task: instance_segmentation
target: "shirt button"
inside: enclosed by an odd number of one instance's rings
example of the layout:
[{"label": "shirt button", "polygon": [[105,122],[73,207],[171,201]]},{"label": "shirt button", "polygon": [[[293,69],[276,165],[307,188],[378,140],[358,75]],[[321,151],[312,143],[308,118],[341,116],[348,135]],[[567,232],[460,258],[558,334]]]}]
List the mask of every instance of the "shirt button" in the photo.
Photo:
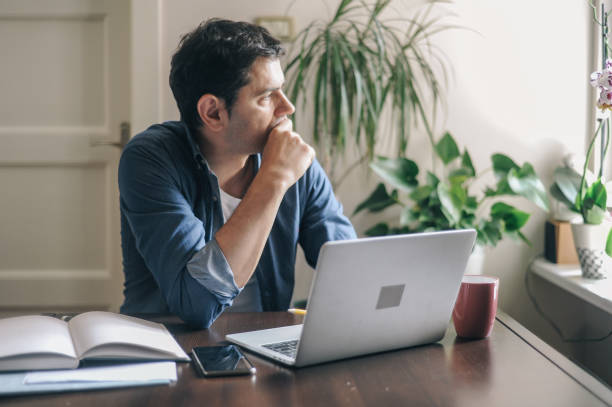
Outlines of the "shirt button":
[{"label": "shirt button", "polygon": [[215,196],[213,196],[212,199],[214,202],[217,202],[217,197]]}]

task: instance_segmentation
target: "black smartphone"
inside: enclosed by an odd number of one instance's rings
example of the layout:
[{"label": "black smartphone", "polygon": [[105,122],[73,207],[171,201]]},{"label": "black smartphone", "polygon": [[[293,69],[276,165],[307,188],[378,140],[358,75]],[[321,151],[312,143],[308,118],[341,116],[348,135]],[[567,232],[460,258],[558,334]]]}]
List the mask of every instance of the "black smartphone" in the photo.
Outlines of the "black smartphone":
[{"label": "black smartphone", "polygon": [[228,345],[224,346],[193,347],[191,354],[194,365],[199,374],[206,377],[240,375],[245,375],[254,374],[256,369],[236,345]]}]

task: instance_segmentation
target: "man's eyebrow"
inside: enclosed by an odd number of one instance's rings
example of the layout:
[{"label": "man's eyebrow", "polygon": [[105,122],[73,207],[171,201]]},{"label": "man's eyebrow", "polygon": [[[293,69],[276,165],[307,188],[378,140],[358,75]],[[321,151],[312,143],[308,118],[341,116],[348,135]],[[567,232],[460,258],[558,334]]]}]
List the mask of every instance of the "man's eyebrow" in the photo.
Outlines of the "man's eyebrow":
[{"label": "man's eyebrow", "polygon": [[283,85],[284,87],[285,82],[284,82],[278,87],[272,87],[266,88],[256,93],[257,96],[262,95],[266,93],[276,91],[282,89]]}]

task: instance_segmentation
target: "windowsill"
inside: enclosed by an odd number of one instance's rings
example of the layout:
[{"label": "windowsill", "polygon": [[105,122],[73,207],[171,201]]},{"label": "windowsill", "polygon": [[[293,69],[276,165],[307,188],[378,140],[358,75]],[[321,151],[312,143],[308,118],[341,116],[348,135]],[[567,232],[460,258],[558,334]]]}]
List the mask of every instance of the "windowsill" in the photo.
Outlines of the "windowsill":
[{"label": "windowsill", "polygon": [[612,278],[600,280],[586,279],[582,277],[581,271],[579,265],[558,265],[540,257],[533,262],[530,268],[532,272],[587,302],[603,310],[612,316]]}]

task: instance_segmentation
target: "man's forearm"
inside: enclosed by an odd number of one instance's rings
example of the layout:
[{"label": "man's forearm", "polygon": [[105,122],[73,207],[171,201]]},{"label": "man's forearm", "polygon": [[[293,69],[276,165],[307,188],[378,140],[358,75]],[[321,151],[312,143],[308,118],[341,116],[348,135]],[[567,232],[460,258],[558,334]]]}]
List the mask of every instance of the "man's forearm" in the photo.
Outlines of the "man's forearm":
[{"label": "man's forearm", "polygon": [[255,270],[272,227],[279,207],[287,187],[282,182],[266,177],[260,172],[254,179],[242,201],[228,221],[215,233],[215,238],[232,270],[236,284],[240,287],[244,287]]},{"label": "man's forearm", "polygon": [[282,199],[288,188],[298,181],[314,160],[314,150],[303,141],[299,134],[292,131],[292,122],[286,117],[270,130],[263,152],[260,169],[248,189],[242,201],[225,225],[216,232],[215,238],[233,272],[235,281],[238,287],[243,287],[248,281],[257,265],[274,222]]}]

